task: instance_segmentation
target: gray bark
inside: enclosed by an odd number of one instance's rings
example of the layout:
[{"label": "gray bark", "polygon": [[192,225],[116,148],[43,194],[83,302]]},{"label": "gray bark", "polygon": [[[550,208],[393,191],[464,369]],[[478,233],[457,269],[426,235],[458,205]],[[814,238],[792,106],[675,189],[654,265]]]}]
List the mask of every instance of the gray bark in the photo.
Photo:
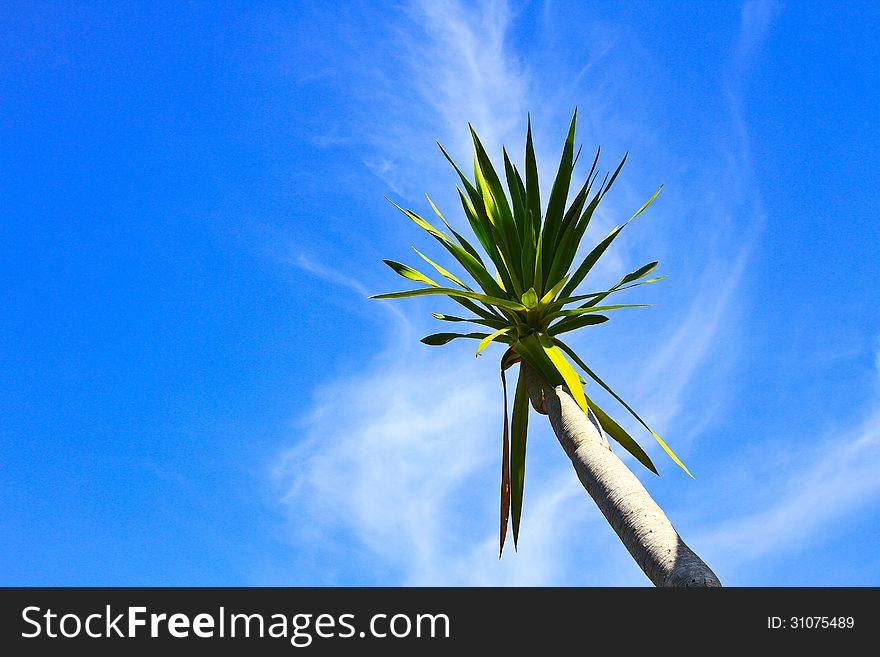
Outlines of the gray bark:
[{"label": "gray bark", "polygon": [[610,449],[607,439],[595,415],[590,411],[589,420],[564,386],[550,388],[536,371],[523,362],[524,374],[531,402],[535,410],[548,416],[554,432],[573,465],[579,479],[639,566],[655,586],[721,587],[721,583],[712,571],[682,540],[666,516],[638,479]]}]

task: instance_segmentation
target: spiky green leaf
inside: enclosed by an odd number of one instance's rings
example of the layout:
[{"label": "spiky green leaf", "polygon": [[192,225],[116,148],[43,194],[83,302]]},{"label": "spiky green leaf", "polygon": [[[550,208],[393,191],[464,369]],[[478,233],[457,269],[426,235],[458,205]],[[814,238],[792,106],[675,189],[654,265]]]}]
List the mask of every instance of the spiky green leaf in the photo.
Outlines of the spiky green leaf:
[{"label": "spiky green leaf", "polygon": [[425,288],[374,295],[369,298],[376,299],[387,299],[412,297],[441,294],[449,296],[457,296],[472,299],[507,310],[518,311],[525,311],[525,307],[521,304],[504,299],[488,296],[483,294],[450,288],[440,287],[434,288]]}]

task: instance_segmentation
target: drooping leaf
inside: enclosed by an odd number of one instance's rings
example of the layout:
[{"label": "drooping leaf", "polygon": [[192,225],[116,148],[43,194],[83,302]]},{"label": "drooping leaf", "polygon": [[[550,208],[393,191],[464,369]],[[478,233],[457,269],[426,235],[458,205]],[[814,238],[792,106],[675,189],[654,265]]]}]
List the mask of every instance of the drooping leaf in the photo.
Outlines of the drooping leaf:
[{"label": "drooping leaf", "polygon": [[515,550],[518,544],[518,539],[522,509],[523,498],[529,407],[529,397],[521,365],[516,387],[511,424],[510,479],[511,513],[513,535]]},{"label": "drooping leaf", "polygon": [[587,374],[619,402],[644,428],[648,430],[668,454],[687,474],[693,478],[693,476],[685,465],[660,437],[657,433],[653,431],[631,407],[584,363],[571,348],[566,345],[557,339],[553,341],[561,347]]},{"label": "drooping leaf", "polygon": [[500,500],[500,527],[499,550],[499,560],[502,554],[507,532],[508,521],[510,513],[510,465],[508,419],[508,405],[506,379],[506,371],[511,365],[514,359],[511,353],[513,349],[509,349],[501,358],[501,374],[503,393],[503,424],[502,447],[502,464]]},{"label": "drooping leaf", "polygon": [[588,405],[595,415],[604,431],[616,441],[640,462],[655,474],[659,474],[653,463],[647,454],[635,440],[614,420],[606,413],[590,398],[586,396]]}]

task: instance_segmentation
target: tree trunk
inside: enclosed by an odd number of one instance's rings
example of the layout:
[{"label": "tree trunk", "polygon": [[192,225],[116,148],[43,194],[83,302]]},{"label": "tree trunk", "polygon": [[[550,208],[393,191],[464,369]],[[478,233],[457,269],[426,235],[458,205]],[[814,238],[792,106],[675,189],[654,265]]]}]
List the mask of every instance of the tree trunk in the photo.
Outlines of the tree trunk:
[{"label": "tree trunk", "polygon": [[547,415],[558,440],[569,457],[581,482],[637,563],[655,586],[721,587],[721,583],[712,571],[682,540],[668,519],[637,478],[610,449],[603,430],[593,413],[589,412],[589,420],[563,385],[551,389],[536,371],[523,361],[521,365],[532,404],[536,411]]}]

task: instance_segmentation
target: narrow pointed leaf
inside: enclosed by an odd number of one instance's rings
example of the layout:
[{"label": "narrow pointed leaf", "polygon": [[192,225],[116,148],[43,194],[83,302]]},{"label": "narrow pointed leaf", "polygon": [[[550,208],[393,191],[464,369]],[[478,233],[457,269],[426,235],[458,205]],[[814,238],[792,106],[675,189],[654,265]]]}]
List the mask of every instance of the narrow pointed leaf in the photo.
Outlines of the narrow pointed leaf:
[{"label": "narrow pointed leaf", "polygon": [[[487,214],[487,210],[482,196],[478,190],[467,178],[444,148],[438,141],[438,146],[443,154],[453,167],[459,176],[470,200],[466,204],[463,193],[459,190],[466,213],[474,231],[487,253],[494,263],[500,270],[504,269],[504,265],[500,257],[504,251],[499,251],[503,239],[497,228],[493,226]],[[515,287],[506,279],[505,283],[511,290]],[[502,277],[507,275],[506,270],[502,272]]]},{"label": "narrow pointed leaf", "polygon": [[510,468],[510,489],[512,530],[515,550],[517,546],[522,510],[524,483],[529,407],[529,398],[524,376],[520,367],[515,394],[511,421]]},{"label": "narrow pointed leaf", "polygon": [[383,262],[400,275],[405,278],[418,282],[422,282],[435,287],[440,287],[438,284],[423,274],[409,266],[392,260],[385,259]]},{"label": "narrow pointed leaf", "polygon": [[589,272],[595,263],[625,226],[642,213],[659,194],[663,186],[661,185],[647,201],[622,225],[612,230],[588,255],[572,276],[569,282],[563,290],[560,296],[569,296]]},{"label": "narrow pointed leaf", "polygon": [[451,241],[441,241],[442,244],[474,279],[484,292],[496,296],[505,294],[503,289],[497,285],[482,263],[473,258],[473,256],[464,249]]},{"label": "narrow pointed leaf", "polygon": [[604,411],[591,399],[587,396],[587,402],[605,432],[617,442],[647,468],[654,473],[660,475],[655,466],[647,454],[635,440],[612,418]]},{"label": "narrow pointed leaf", "polygon": [[464,213],[473,231],[484,250],[490,255],[496,250],[488,228],[482,221],[478,215],[471,201],[465,195],[459,187],[457,189]]},{"label": "narrow pointed leaf", "polygon": [[631,407],[601,379],[580,359],[572,349],[559,340],[554,340],[588,375],[602,387],[630,413],[644,428],[648,430],[668,454],[687,474],[693,478],[693,476],[688,469],[683,463],[660,437],[657,433],[653,431]]},{"label": "narrow pointed leaf", "polygon": [[[526,224],[526,234],[521,255],[521,269],[523,273],[523,287],[534,287],[535,255],[535,247],[536,249],[535,237],[531,223],[531,219],[527,216],[524,220]],[[530,216],[530,210],[525,213]]]},{"label": "narrow pointed leaf", "polygon": [[528,122],[526,146],[525,159],[525,166],[527,201],[526,205],[530,212],[530,216],[536,236],[541,233],[541,203],[539,185],[539,180],[534,147],[531,128],[530,116]]},{"label": "narrow pointed leaf", "polygon": [[414,212],[403,208],[389,199],[389,201],[416,223],[439,241],[456,259],[487,293],[497,294],[501,291],[494,282],[479,259],[454,242],[451,237],[433,227],[429,222]]},{"label": "narrow pointed leaf", "polygon": [[440,333],[432,334],[421,339],[420,342],[430,346],[442,346],[455,339],[463,338],[472,339],[481,339],[485,337],[486,333],[470,333],[466,334],[456,333],[450,333]]},{"label": "narrow pointed leaf", "polygon": [[505,149],[503,152],[505,167],[505,173],[508,187],[511,197],[511,207],[513,218],[520,244],[522,245],[526,236],[526,228],[525,224],[527,219],[524,208],[525,199],[520,197],[516,179],[512,165]]},{"label": "narrow pointed leaf", "polygon": [[632,216],[628,221],[631,221],[637,217],[648,208],[648,207],[657,197],[662,190],[664,185],[660,185],[656,191],[652,195]]},{"label": "narrow pointed leaf", "polygon": [[588,177],[582,185],[565,214],[559,228],[559,236],[550,268],[548,281],[556,281],[569,269],[572,260],[577,250],[577,244],[582,234],[578,230],[578,224],[581,218],[581,214],[588,195],[592,180]]},{"label": "narrow pointed leaf", "polygon": [[[562,221],[571,179],[577,114],[575,109],[570,125],[558,170],[552,187],[545,219],[545,230],[547,234],[544,247],[552,252],[555,252],[559,228]],[[550,259],[545,257],[545,274],[549,273]]]},{"label": "narrow pointed leaf", "polygon": [[603,315],[592,314],[575,317],[570,317],[562,320],[548,328],[547,333],[553,336],[588,326],[600,324],[606,322],[609,318]]},{"label": "narrow pointed leaf", "polygon": [[502,335],[514,329],[513,327],[507,326],[493,332],[482,339],[477,348],[475,356],[479,356],[482,351],[493,341]]},{"label": "narrow pointed leaf", "polygon": [[374,295],[369,298],[376,299],[386,299],[412,297],[440,294],[468,298],[480,301],[497,307],[515,311],[523,311],[527,309],[521,304],[504,299],[502,299],[464,290],[459,290],[452,288],[438,287],[436,288],[423,288],[411,290]]},{"label": "narrow pointed leaf", "polygon": [[559,281],[541,298],[540,303],[542,305],[549,305],[565,284],[567,277],[564,277]]},{"label": "narrow pointed leaf", "polygon": [[508,406],[505,362],[510,350],[502,357],[501,366],[501,374],[503,393],[503,425],[502,448],[502,465],[500,499],[500,526],[499,549],[499,559],[501,558],[506,537],[510,510],[510,469],[508,419]]},{"label": "narrow pointed leaf", "polygon": [[472,340],[481,340],[486,337],[486,333],[432,333],[431,335],[427,335],[418,342],[434,347],[440,347],[460,338],[466,338]]},{"label": "narrow pointed leaf", "polygon": [[402,212],[420,227],[436,238],[440,239],[441,241],[449,239],[449,236],[436,229],[432,224],[413,211],[402,207],[390,199],[386,198],[389,202]]},{"label": "narrow pointed leaf", "polygon": [[588,414],[588,408],[584,391],[579,376],[562,352],[551,340],[548,336],[541,334],[539,336],[540,343],[543,349],[556,369],[562,377],[572,396],[584,412]]},{"label": "narrow pointed leaf", "polygon": [[655,282],[666,277],[664,276],[646,280],[639,283],[632,283],[645,276],[655,269],[659,262],[652,262],[626,275],[616,284],[603,293],[592,295],[591,301],[584,306],[592,306],[598,304],[608,296],[616,292],[635,287],[640,284]]},{"label": "narrow pointed leaf", "polygon": [[621,280],[615,287],[616,288],[644,277],[655,269],[659,263],[658,261],[653,261],[624,276]]},{"label": "narrow pointed leaf", "polygon": [[425,255],[417,249],[413,248],[414,251],[424,260],[435,268],[441,275],[466,290],[471,291],[471,288],[450,272]]},{"label": "narrow pointed leaf", "polygon": [[501,220],[512,222],[512,213],[503,187],[499,177],[494,168],[491,161],[473,127],[469,125],[475,148],[475,153],[477,158],[479,169],[489,188],[489,190],[498,209]]},{"label": "narrow pointed leaf", "polygon": [[465,238],[450,225],[433,202],[431,198],[426,193],[426,198],[434,211],[458,242],[460,246],[466,250],[475,259],[482,264],[482,260],[480,255],[474,247],[469,242],[466,238]]},{"label": "narrow pointed leaf", "polygon": [[494,320],[501,321],[505,321],[501,316],[498,311],[486,305],[484,309],[469,299],[455,296],[457,297],[450,297],[453,301],[461,305],[485,320],[490,321]]},{"label": "narrow pointed leaf", "polygon": [[543,285],[544,281],[543,272],[543,256],[544,248],[543,244],[544,238],[543,230],[538,237],[536,251],[534,277],[533,288],[540,292],[544,289]]},{"label": "narrow pointed leaf", "polygon": [[608,311],[623,308],[648,307],[653,304],[613,304],[613,305],[581,307],[553,312],[546,315],[544,319],[551,321],[557,317],[568,316],[575,316],[592,313]]},{"label": "narrow pointed leaf", "polygon": [[607,185],[608,186],[603,185],[602,195],[604,195],[612,186],[623,167],[626,161],[628,156],[628,151],[622,159]]},{"label": "narrow pointed leaf", "polygon": [[[490,228],[497,239],[496,245],[504,264],[498,268],[503,277],[507,288],[512,290],[517,294],[521,294],[521,281],[522,277],[519,271],[520,261],[513,255],[521,253],[521,246],[509,207],[491,163],[484,164],[489,170],[492,180],[487,179],[483,166],[483,160],[475,157],[475,178],[491,225]],[[495,188],[495,183],[491,180],[497,181],[498,189]],[[479,143],[474,133],[475,143]],[[500,193],[502,201],[497,199]]]},{"label": "narrow pointed leaf", "polygon": [[569,296],[586,276],[598,260],[604,253],[626,224],[616,227],[595,247],[589,253],[577,269],[561,292],[561,296]]},{"label": "narrow pointed leaf", "polygon": [[[442,321],[457,323],[463,322],[468,323],[473,323],[495,329],[500,329],[507,325],[506,320],[482,318],[478,317],[465,318],[436,313],[431,313],[435,318]],[[588,316],[592,318],[596,316]]]},{"label": "narrow pointed leaf", "polygon": [[589,306],[594,304],[613,293],[624,291],[642,285],[660,281],[668,278],[666,275],[653,278],[619,287],[614,287],[604,291],[585,294],[572,297],[561,297],[548,306],[551,310],[567,305],[588,299],[592,301],[584,306]]}]

